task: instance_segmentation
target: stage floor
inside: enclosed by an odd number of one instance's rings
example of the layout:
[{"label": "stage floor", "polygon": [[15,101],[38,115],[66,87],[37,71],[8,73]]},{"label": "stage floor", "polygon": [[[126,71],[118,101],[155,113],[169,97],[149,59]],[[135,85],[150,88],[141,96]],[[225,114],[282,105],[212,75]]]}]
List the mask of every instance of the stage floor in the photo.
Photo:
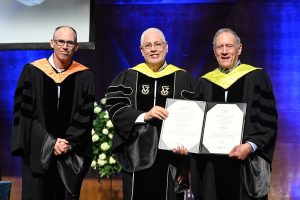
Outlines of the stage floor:
[{"label": "stage floor", "polygon": [[[272,166],[271,187],[271,191],[269,195],[269,200],[299,200],[300,198],[300,144],[282,143],[278,143],[276,147],[275,154]],[[96,177],[93,177],[93,173],[91,171],[87,177],[84,181],[81,192],[81,196],[80,200],[107,200],[111,199],[118,200],[122,199],[122,185],[121,180],[119,176],[114,177],[112,181],[108,180],[103,180],[99,183]],[[13,181],[12,182],[11,200],[21,200],[21,181],[20,177],[9,177],[5,176],[1,179]],[[111,192],[110,187],[112,183],[112,190]],[[109,197],[113,194],[113,198]]]}]

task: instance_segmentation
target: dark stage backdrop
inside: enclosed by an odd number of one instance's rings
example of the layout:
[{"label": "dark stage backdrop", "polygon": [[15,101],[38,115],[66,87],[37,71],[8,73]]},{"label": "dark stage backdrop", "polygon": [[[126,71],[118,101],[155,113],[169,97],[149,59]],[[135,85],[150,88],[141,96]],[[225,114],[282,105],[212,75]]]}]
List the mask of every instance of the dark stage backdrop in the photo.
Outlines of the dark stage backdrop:
[{"label": "dark stage backdrop", "polygon": [[[299,144],[300,138],[300,108],[299,104],[300,94],[300,12],[300,2],[279,0],[267,1],[226,1],[208,0],[176,1],[125,1],[100,0],[95,2],[95,34],[96,50],[81,50],[77,53],[76,60],[91,67],[95,75],[97,95],[98,100],[104,95],[106,88],[116,74],[143,61],[139,48],[141,34],[147,27],[157,27],[165,33],[169,46],[169,52],[167,56],[167,62],[184,68],[195,76],[196,78],[216,66],[211,46],[213,34],[220,28],[229,27],[235,30],[241,37],[243,46],[241,62],[264,68],[269,74],[272,80],[277,101],[279,114],[279,122],[278,143],[293,145]],[[50,56],[51,50],[11,50],[7,51],[0,51],[0,117],[1,121],[0,128],[0,149],[2,176],[13,176],[20,175],[19,160],[9,156],[13,100],[13,95],[16,82],[24,64],[40,58]],[[300,197],[300,181],[298,168],[295,173],[290,175],[289,193]],[[288,162],[292,165],[293,161],[289,160]]]}]

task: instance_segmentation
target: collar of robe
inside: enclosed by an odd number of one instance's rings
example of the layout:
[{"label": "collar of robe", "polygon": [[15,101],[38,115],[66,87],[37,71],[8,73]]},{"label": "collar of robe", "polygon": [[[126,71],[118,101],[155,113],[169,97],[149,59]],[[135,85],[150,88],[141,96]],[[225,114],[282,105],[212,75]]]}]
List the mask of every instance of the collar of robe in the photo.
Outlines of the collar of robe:
[{"label": "collar of robe", "polygon": [[252,71],[259,69],[261,69],[262,68],[257,68],[250,65],[244,64],[240,64],[240,65],[236,67],[231,71],[228,73],[227,74],[222,72],[217,68],[201,77],[205,79],[206,79],[215,84],[225,89],[227,89],[232,85],[238,80],[244,76]]},{"label": "collar of robe", "polygon": [[171,64],[169,64],[164,68],[160,71],[154,72],[145,64],[147,63],[142,63],[137,65],[134,67],[129,69],[131,69],[140,72],[150,77],[155,78],[159,78],[173,73],[180,70],[184,71],[186,71],[182,69],[175,66]]},{"label": "collar of robe", "polygon": [[44,59],[37,60],[31,63],[34,66],[38,68],[43,72],[57,83],[61,83],[70,75],[77,72],[86,70],[90,69],[85,66],[75,61],[72,62],[68,69],[60,73],[57,73],[53,68],[49,62],[46,58],[42,58]]}]

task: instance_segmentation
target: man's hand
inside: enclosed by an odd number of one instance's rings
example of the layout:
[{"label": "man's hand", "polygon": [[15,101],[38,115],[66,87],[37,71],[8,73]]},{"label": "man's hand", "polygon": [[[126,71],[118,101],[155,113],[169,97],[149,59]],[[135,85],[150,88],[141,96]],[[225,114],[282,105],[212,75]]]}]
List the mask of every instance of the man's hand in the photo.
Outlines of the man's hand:
[{"label": "man's hand", "polygon": [[68,141],[64,139],[59,138],[58,137],[54,146],[54,153],[56,156],[59,155],[66,154],[70,149],[70,147]]},{"label": "man's hand", "polygon": [[229,157],[234,158],[241,160],[245,160],[251,153],[252,152],[252,148],[250,144],[248,143],[244,143],[246,144],[241,144],[236,146],[230,151],[229,156]]},{"label": "man's hand", "polygon": [[176,176],[176,179],[180,185],[181,184],[184,183],[188,183],[189,181],[189,170],[184,168],[181,168],[180,173],[179,172]]},{"label": "man's hand", "polygon": [[152,120],[154,118],[162,120],[166,119],[168,116],[168,112],[165,108],[158,106],[154,106],[151,110],[145,113],[144,120],[146,122]]},{"label": "man's hand", "polygon": [[177,148],[173,148],[172,150],[174,154],[187,155],[188,155],[188,151],[187,148],[186,148],[183,146],[178,146]]}]

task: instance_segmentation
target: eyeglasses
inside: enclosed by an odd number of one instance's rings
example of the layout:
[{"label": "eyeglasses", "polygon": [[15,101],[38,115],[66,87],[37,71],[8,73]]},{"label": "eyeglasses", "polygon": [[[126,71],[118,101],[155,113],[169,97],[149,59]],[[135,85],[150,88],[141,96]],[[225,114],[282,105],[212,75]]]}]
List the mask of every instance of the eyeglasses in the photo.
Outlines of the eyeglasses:
[{"label": "eyeglasses", "polygon": [[145,49],[146,50],[151,50],[153,47],[155,50],[159,50],[163,49],[165,43],[166,45],[166,42],[154,42],[153,44],[149,42],[150,43],[147,43],[141,46],[141,48]]},{"label": "eyeglasses", "polygon": [[67,47],[74,47],[77,43],[73,41],[67,41],[59,39],[58,40],[54,40],[55,43],[59,46],[65,46],[63,45],[67,44]]}]

